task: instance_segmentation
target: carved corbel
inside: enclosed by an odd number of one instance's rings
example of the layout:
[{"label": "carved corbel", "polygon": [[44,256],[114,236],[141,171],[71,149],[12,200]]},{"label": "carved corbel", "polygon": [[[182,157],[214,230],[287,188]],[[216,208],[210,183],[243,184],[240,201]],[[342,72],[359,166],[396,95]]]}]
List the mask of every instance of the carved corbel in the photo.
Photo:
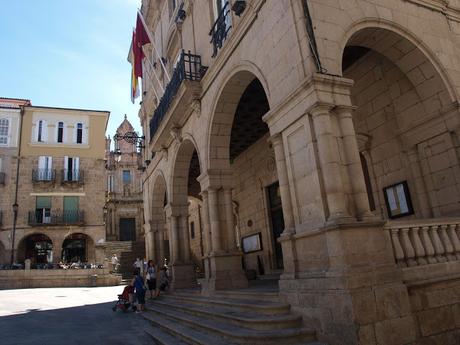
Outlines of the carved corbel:
[{"label": "carved corbel", "polygon": [[182,138],[181,131],[179,127],[173,127],[170,132],[170,134],[174,141],[178,142],[176,143],[180,143],[182,142]]}]

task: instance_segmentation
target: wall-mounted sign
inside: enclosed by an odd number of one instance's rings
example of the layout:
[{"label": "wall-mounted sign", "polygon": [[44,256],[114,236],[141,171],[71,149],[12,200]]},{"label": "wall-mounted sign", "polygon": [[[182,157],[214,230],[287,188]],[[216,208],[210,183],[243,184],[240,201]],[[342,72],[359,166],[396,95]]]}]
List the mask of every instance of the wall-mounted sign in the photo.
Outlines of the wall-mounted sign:
[{"label": "wall-mounted sign", "polygon": [[261,234],[260,232],[255,234],[247,236],[242,238],[242,247],[243,251],[245,254],[262,250]]},{"label": "wall-mounted sign", "polygon": [[385,200],[389,218],[396,218],[405,216],[413,214],[414,212],[411,200],[408,186],[407,181],[405,181],[383,188]]}]

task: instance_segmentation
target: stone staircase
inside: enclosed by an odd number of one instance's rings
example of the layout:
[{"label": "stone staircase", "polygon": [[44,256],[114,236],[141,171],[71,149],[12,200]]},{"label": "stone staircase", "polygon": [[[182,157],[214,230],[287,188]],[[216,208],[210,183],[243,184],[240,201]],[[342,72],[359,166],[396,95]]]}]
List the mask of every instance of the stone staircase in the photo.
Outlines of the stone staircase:
[{"label": "stone staircase", "polygon": [[140,241],[135,242],[129,241],[111,241],[105,243],[105,249],[106,257],[110,259],[113,253],[116,253],[119,259],[120,266],[118,273],[122,275],[123,283],[132,278],[133,274],[133,264],[137,258],[145,258],[145,246],[144,242]]},{"label": "stone staircase", "polygon": [[144,318],[151,322],[154,327],[146,331],[156,344],[174,345],[181,344],[214,345],[246,344],[255,345],[263,344],[272,345],[288,344],[293,345],[319,345],[316,339],[314,330],[302,326],[302,318],[291,313],[289,305],[277,301],[277,292],[261,292],[240,290],[236,291],[223,291],[210,297],[200,296],[199,289],[195,291],[178,291],[162,295],[158,298],[147,302],[147,311],[142,314]]}]

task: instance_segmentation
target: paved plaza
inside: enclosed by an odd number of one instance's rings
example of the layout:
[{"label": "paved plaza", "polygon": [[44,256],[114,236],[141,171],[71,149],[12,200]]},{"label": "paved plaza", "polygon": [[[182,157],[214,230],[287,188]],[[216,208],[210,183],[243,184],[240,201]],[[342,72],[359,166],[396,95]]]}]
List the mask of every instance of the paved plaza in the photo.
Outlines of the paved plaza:
[{"label": "paved plaza", "polygon": [[84,288],[54,288],[38,289],[4,290],[0,291],[0,332],[2,345],[51,345],[64,344],[68,345],[97,344],[125,345],[134,344],[138,345],[151,344],[151,339],[145,334],[144,330],[152,326],[139,315],[132,313],[113,312],[111,308],[115,303],[117,295],[124,289],[121,285],[112,287]]}]

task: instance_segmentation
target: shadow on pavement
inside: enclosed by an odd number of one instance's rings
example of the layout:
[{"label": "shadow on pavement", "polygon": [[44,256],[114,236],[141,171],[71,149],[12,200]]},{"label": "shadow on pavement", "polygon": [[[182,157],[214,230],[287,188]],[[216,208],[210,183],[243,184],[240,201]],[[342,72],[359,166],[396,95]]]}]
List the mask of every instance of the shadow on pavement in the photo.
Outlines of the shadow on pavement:
[{"label": "shadow on pavement", "polygon": [[79,306],[75,307],[41,311],[43,310],[30,309],[26,313],[0,317],[0,344],[5,345],[81,345],[85,344],[92,345],[106,344],[115,345],[137,345],[152,344],[152,340],[145,334],[144,329],[151,328],[150,324],[139,315],[132,312],[124,313],[120,310],[112,312],[115,302]]}]

